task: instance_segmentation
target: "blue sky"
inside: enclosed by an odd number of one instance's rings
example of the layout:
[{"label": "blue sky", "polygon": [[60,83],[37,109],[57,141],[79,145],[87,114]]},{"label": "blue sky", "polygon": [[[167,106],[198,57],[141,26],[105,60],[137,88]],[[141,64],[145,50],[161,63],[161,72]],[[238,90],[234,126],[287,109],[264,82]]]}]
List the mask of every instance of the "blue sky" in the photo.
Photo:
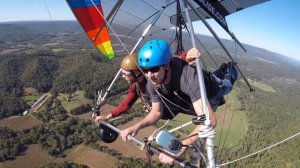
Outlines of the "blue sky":
[{"label": "blue sky", "polygon": [[[271,0],[271,1],[240,11],[227,17],[226,18],[230,29],[242,43],[248,44],[286,55],[295,59],[300,60],[300,0]],[[11,21],[38,20],[50,20],[44,0],[9,0],[3,1],[0,2],[0,22]],[[64,0],[46,0],[53,20],[75,20],[75,19]],[[208,21],[220,37],[225,38],[231,38],[212,20]],[[201,23],[194,23],[198,26],[195,31],[202,34],[206,34],[210,35],[209,31],[204,28]]]}]

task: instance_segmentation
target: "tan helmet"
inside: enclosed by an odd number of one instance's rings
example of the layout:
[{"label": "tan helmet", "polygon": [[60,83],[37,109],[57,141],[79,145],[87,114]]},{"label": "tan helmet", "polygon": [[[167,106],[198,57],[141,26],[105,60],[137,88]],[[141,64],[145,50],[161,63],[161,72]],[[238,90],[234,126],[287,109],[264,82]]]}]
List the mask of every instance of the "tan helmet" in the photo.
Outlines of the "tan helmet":
[{"label": "tan helmet", "polygon": [[122,61],[121,66],[122,69],[129,71],[139,71],[138,64],[137,66],[138,58],[137,54],[131,54],[126,56],[125,56]]}]

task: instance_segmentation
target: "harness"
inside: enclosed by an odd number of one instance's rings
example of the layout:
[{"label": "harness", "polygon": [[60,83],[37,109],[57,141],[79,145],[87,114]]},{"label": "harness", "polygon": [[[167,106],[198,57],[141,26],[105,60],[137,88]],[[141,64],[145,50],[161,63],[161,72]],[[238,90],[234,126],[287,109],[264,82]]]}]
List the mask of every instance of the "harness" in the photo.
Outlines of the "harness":
[{"label": "harness", "polygon": [[202,71],[205,73],[203,73],[205,85],[207,96],[208,99],[214,98],[217,94],[220,88],[219,82],[218,80],[212,73],[205,70]]},{"label": "harness", "polygon": [[[136,93],[138,94],[141,99],[141,103],[144,108],[146,112],[150,112],[151,110],[151,100],[150,96],[147,92],[146,86],[147,80],[145,77],[141,83],[135,82]],[[142,91],[140,85],[141,85],[145,86],[144,91]]]},{"label": "harness", "polygon": [[[212,73],[206,70],[202,70],[204,79],[206,92],[207,94],[207,98],[209,99],[214,98],[217,94],[220,88],[219,87],[219,83],[216,79]],[[172,64],[173,64],[181,71],[178,71],[180,75],[181,73],[182,75],[183,67],[188,64],[187,63],[182,61],[178,58],[175,57],[172,62]],[[177,80],[176,82],[176,86],[171,86],[173,87],[180,86],[180,80]]]},{"label": "harness", "polygon": [[[165,85],[161,85],[160,89],[159,87],[159,92],[161,93],[178,105],[182,107],[184,109],[180,109],[180,112],[191,115],[196,115],[195,111],[194,110],[192,102],[189,96],[181,91],[179,88],[180,88],[180,79],[177,79],[172,82],[174,82],[171,86],[167,87]],[[219,89],[220,89],[218,80],[215,78],[213,74],[203,69],[203,73],[207,95],[208,100],[209,100],[215,97],[218,93]],[[183,67],[187,64],[186,63],[175,57],[172,61],[171,66],[176,67],[176,75],[173,74],[172,77],[182,76],[181,75],[183,71]]]}]

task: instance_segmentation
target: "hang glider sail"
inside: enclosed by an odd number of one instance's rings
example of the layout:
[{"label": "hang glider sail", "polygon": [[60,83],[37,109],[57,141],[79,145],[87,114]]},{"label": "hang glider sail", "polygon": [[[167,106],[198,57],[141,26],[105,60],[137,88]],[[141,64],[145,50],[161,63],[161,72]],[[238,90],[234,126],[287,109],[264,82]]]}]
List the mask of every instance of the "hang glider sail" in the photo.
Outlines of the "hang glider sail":
[{"label": "hang glider sail", "polygon": [[114,58],[114,52],[110,38],[109,33],[107,28],[103,17],[104,17],[100,0],[66,0],[73,13],[89,38],[98,49],[104,56],[110,59]]},{"label": "hang glider sail", "polygon": [[[110,32],[110,39],[112,43],[114,49],[114,53],[120,55],[129,54],[124,50],[124,46],[128,49],[132,48],[147,27],[160,9],[165,5],[165,1],[157,1],[135,0],[126,0],[120,7],[110,21],[111,22],[110,27],[112,27],[117,34],[118,35],[113,34],[113,32]],[[195,8],[199,9],[199,11],[206,19],[213,18],[199,5],[203,4],[208,7],[211,11],[213,7],[206,3],[214,2],[215,7],[213,11],[214,13],[220,21],[224,25],[225,29],[229,29],[227,27],[226,17],[234,13],[260,4],[269,1],[269,0],[207,0],[189,0]],[[148,37],[147,35],[144,40],[149,40],[157,38],[164,39],[167,41],[171,41],[176,23],[176,0],[172,0],[170,4],[166,8],[163,12],[159,19],[154,25],[151,30]],[[104,13],[110,13],[119,0],[101,0],[101,5]],[[190,9],[190,14],[192,21],[198,21],[199,17]],[[184,47],[187,47],[189,39],[188,35],[183,37],[184,44],[183,42]],[[123,44],[120,43],[116,37],[117,36],[125,43]],[[218,9],[221,5],[223,10]],[[216,14],[217,10],[220,14]],[[215,5],[216,2],[219,5]],[[91,0],[87,0],[88,2]]]},{"label": "hang glider sail", "polygon": [[[212,18],[226,31],[229,32],[229,31],[225,17],[229,15],[244,9],[269,1],[270,0],[221,0],[217,1],[203,0],[194,0],[194,5],[196,6],[198,5],[197,9],[199,13],[201,13],[203,17],[207,19]],[[191,9],[190,14],[190,16],[192,21],[196,21],[200,19],[199,18]],[[170,22],[174,25],[176,25],[176,14],[175,14],[170,17]]]}]

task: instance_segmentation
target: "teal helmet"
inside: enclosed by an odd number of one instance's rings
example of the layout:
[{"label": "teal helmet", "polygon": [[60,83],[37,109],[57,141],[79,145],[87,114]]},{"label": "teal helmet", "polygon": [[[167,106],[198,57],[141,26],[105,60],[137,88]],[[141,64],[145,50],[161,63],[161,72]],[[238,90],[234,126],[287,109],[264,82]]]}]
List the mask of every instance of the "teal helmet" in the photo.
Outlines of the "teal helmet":
[{"label": "teal helmet", "polygon": [[167,42],[163,40],[152,40],[148,42],[144,44],[144,45],[141,49],[138,55],[138,65],[143,68],[150,68],[165,65],[167,65],[170,61],[172,57],[172,53],[170,48]]}]

